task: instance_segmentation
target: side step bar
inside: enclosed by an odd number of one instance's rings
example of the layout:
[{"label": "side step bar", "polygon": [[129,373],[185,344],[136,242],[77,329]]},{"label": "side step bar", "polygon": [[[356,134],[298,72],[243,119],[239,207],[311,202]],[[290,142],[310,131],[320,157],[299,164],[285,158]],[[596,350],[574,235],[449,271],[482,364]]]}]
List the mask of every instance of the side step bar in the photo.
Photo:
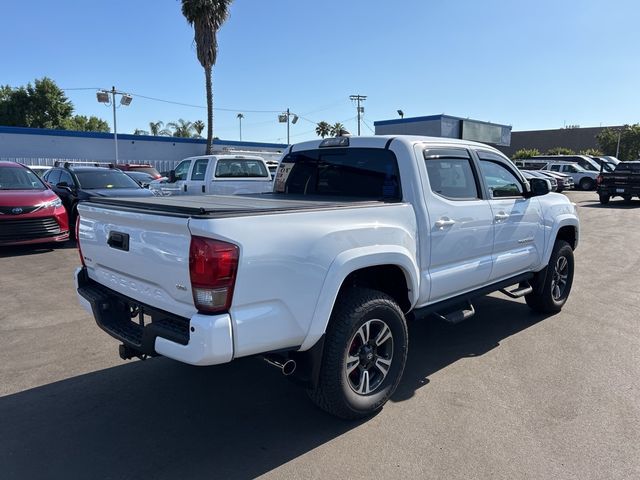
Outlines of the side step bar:
[{"label": "side step bar", "polygon": [[533,288],[528,281],[523,281],[525,282],[521,282],[517,288],[513,290],[507,290],[506,288],[500,289],[500,292],[511,298],[515,299],[520,298],[533,292]]},{"label": "side step bar", "polygon": [[467,302],[467,306],[465,308],[448,313],[443,315],[439,313],[435,312],[434,313],[437,317],[444,321],[452,324],[456,324],[468,319],[475,315],[475,310],[471,302]]}]

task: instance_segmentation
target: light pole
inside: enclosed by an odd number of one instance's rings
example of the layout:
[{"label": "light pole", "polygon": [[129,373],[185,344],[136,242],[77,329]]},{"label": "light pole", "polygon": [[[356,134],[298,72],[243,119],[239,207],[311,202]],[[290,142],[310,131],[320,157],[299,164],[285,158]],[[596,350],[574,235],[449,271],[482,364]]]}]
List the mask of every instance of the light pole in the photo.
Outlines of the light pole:
[{"label": "light pole", "polygon": [[239,140],[242,141],[242,120],[244,117],[245,116],[241,113],[239,113],[238,112],[237,117],[239,120]]},{"label": "light pole", "polygon": [[[117,134],[116,111],[116,104],[115,99],[116,95],[121,95],[120,104],[123,106],[129,106],[132,101],[132,96],[124,92],[117,91],[113,85],[111,90],[101,90],[96,93],[97,101],[108,105],[111,102],[113,109],[114,138],[115,152],[115,163],[118,164],[118,149]],[[111,100],[109,97],[111,94]]]},{"label": "light pole", "polygon": [[[295,114],[291,112],[288,107],[286,111],[278,115],[279,123],[287,123],[287,144],[290,145],[290,124],[296,124],[299,117]],[[291,116],[294,118],[290,121]]]},{"label": "light pole", "polygon": [[616,152],[616,158],[619,158],[620,140],[621,141],[622,128],[621,128],[619,129],[618,130],[618,134]]}]

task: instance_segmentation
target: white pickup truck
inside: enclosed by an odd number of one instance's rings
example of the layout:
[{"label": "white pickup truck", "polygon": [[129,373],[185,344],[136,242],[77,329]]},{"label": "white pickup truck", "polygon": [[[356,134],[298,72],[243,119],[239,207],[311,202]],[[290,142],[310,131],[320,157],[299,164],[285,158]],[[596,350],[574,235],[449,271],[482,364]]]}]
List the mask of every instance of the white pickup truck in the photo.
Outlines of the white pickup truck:
[{"label": "white pickup truck", "polygon": [[207,194],[228,195],[270,192],[273,188],[272,177],[267,164],[262,157],[245,155],[206,155],[202,156],[186,158],[179,163],[166,180],[151,182],[150,189],[159,191],[164,195],[203,195]]},{"label": "white pickup truck", "polygon": [[272,194],[240,196],[158,197],[146,199],[97,199],[79,204],[78,244],[83,265],[75,274],[79,299],[104,331],[119,340],[122,359],[159,355],[195,365],[223,364],[239,357],[260,355],[306,387],[312,400],[324,410],[343,418],[358,418],[379,410],[395,390],[405,367],[408,344],[406,318],[436,316],[454,323],[473,315],[472,299],[499,289],[512,298],[524,296],[528,305],[539,312],[557,312],[564,306],[571,289],[580,227],[575,205],[561,194],[549,193],[546,179],[526,181],[515,166],[497,150],[478,143],[438,138],[399,136],[338,137],[290,146],[280,165]]}]

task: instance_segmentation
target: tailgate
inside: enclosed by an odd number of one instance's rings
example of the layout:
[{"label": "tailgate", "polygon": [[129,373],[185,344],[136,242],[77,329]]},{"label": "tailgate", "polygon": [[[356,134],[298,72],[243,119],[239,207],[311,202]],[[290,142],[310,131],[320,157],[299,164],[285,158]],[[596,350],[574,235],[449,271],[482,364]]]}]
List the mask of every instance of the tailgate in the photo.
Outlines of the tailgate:
[{"label": "tailgate", "polygon": [[190,236],[187,217],[166,216],[101,207],[95,204],[81,203],[78,209],[80,216],[78,239],[89,277],[98,283],[140,302],[189,319],[196,311],[193,302],[189,272],[189,261]]}]

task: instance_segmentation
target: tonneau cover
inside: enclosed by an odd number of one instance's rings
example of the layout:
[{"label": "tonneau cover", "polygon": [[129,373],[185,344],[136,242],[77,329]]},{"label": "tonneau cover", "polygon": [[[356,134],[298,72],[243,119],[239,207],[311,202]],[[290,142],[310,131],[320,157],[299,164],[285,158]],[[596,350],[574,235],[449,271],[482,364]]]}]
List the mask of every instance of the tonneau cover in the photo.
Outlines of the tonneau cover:
[{"label": "tonneau cover", "polygon": [[217,217],[251,215],[308,210],[362,207],[366,206],[385,205],[385,202],[376,200],[361,200],[352,198],[319,196],[314,197],[302,195],[287,195],[268,193],[270,194],[242,195],[226,196],[218,195],[176,196],[140,198],[95,198],[89,202],[93,204],[121,209],[147,210],[151,212],[161,212],[168,215]]}]

